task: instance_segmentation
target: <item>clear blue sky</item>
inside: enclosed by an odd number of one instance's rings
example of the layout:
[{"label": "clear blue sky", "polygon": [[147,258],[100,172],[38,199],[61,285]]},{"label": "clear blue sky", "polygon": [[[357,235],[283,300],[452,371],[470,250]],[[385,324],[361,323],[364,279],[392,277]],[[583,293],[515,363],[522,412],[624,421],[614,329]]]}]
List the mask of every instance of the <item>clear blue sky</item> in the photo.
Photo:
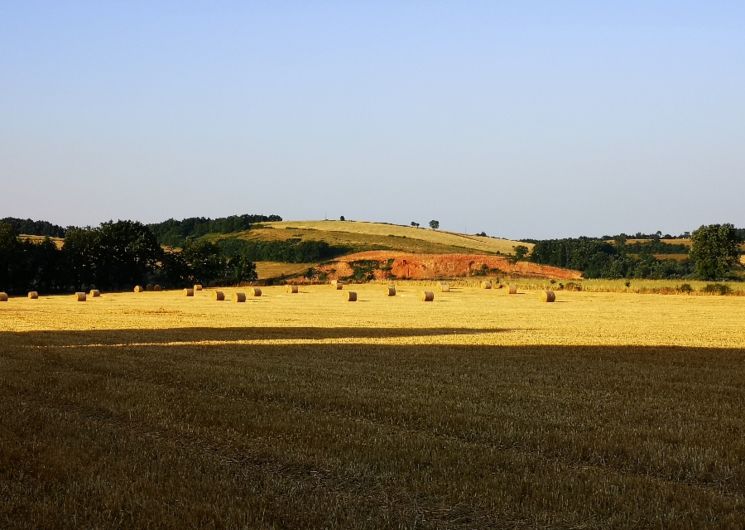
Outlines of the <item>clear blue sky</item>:
[{"label": "clear blue sky", "polygon": [[107,219],[130,218],[146,222],[191,216],[221,216],[239,213],[277,213],[288,219],[347,218],[399,222],[440,220],[442,228],[514,237],[551,237],[659,230],[676,233],[719,221],[745,226],[745,1],[598,2],[515,1],[171,2],[0,1],[0,216],[33,217],[66,224],[96,224]]}]

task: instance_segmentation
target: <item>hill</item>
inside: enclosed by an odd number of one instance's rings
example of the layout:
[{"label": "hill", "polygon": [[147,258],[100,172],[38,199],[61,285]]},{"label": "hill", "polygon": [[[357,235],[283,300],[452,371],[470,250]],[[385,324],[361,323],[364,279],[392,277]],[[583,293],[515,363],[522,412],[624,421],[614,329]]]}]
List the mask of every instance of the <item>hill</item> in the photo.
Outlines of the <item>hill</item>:
[{"label": "hill", "polygon": [[534,245],[512,240],[465,234],[377,222],[325,220],[327,221],[289,221],[258,223],[253,225],[251,229],[233,234],[217,236],[217,239],[236,238],[252,241],[284,241],[296,239],[302,241],[322,241],[334,247],[347,247],[351,253],[372,250],[386,250],[416,253],[432,253],[437,254],[460,253],[513,254],[515,246],[524,245],[530,249]]},{"label": "hill", "polygon": [[[229,234],[211,234],[204,237],[217,242],[222,246],[242,247],[255,262],[260,279],[265,280],[290,277],[303,274],[310,268],[331,260],[353,260],[361,252],[386,252],[392,255],[436,255],[437,263],[454,260],[461,261],[461,257],[477,254],[495,257],[513,255],[517,246],[522,245],[532,250],[532,244],[507,239],[465,234],[378,222],[325,220],[321,221],[284,221],[255,223],[247,230]],[[303,259],[303,252],[282,252],[312,243],[324,244],[325,253],[321,258],[317,255]],[[295,259],[306,263],[280,263],[275,256],[293,254],[298,258],[283,258],[291,261]]]}]

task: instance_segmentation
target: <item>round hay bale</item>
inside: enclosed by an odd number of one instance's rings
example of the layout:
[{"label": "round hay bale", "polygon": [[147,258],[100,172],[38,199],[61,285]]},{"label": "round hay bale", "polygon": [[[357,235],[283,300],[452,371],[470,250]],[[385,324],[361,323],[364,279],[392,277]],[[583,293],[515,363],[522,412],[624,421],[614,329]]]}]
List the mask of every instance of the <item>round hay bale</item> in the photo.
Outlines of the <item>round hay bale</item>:
[{"label": "round hay bale", "polygon": [[225,296],[223,292],[221,291],[215,291],[215,300],[218,301],[223,301],[225,300]]},{"label": "round hay bale", "polygon": [[509,288],[509,294],[512,295],[516,294],[518,293],[516,285],[510,285]]},{"label": "round hay bale", "polygon": [[297,294],[299,291],[298,285],[287,285],[286,288],[286,292],[292,294]]},{"label": "round hay bale", "polygon": [[140,285],[136,285],[134,288],[134,292],[137,293],[144,292],[144,288]]},{"label": "round hay bale", "polygon": [[540,299],[545,302],[550,303],[555,302],[556,299],[555,292],[549,289],[546,290],[542,291],[541,292]]},{"label": "round hay bale", "polygon": [[358,301],[357,300],[357,293],[353,291],[348,291],[347,294],[347,301],[352,302]]},{"label": "round hay bale", "polygon": [[99,297],[100,297],[100,291],[96,289],[92,289],[89,293],[89,294],[92,298]]},{"label": "round hay bale", "polygon": [[235,297],[234,299],[236,303],[242,303],[246,302],[246,294],[242,292],[237,292],[235,293]]},{"label": "round hay bale", "polygon": [[4,292],[0,292],[0,302],[6,302],[8,301],[8,297],[7,293]]},{"label": "round hay bale", "polygon": [[484,289],[492,289],[492,282],[490,281],[482,281],[481,284],[481,288]]},{"label": "round hay bale", "polygon": [[76,292],[75,295],[76,300],[79,302],[85,302],[87,297],[85,292]]},{"label": "round hay bale", "polygon": [[158,284],[154,284],[156,285],[153,285],[153,291],[158,292],[162,291],[162,287]]},{"label": "round hay bale", "polygon": [[38,299],[38,295],[39,296],[37,291],[30,291],[27,296],[28,296],[29,299],[33,299],[34,300]]},{"label": "round hay bale", "polygon": [[430,291],[422,291],[420,295],[421,300],[426,302],[430,302],[434,301],[434,292]]},{"label": "round hay bale", "polygon": [[184,291],[185,296],[189,297],[193,297],[194,295],[194,289],[192,288],[185,288]]},{"label": "round hay bale", "polygon": [[258,297],[262,296],[262,290],[259,288],[258,287],[254,287],[252,290],[252,294],[254,297]]},{"label": "round hay bale", "polygon": [[330,285],[335,286],[338,284],[338,280],[334,279],[330,281]]},{"label": "round hay bale", "polygon": [[200,284],[196,284],[193,286],[193,290],[196,291],[201,291],[203,290],[203,286]]},{"label": "round hay bale", "polygon": [[150,292],[154,290],[154,287],[152,283],[149,283],[145,285],[145,291],[146,291]]},{"label": "round hay bale", "polygon": [[439,288],[441,292],[448,292],[450,291],[450,287],[449,284],[440,282],[439,284]]},{"label": "round hay bale", "polygon": [[396,287],[394,286],[388,286],[387,289],[387,296],[396,296]]}]

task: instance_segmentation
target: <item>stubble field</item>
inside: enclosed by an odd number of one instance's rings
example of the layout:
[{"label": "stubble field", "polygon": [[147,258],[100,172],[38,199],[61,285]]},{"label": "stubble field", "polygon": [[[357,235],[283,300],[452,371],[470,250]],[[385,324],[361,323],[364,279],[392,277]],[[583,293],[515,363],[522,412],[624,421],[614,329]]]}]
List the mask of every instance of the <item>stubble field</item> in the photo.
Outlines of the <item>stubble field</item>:
[{"label": "stubble field", "polygon": [[230,300],[235,289],[223,289],[229,301],[216,302],[208,289],[190,300],[180,292],[108,294],[81,304],[68,297],[13,299],[0,305],[0,526],[25,527],[363,527],[448,528],[743,527],[745,523],[745,297],[559,292],[556,304],[541,303],[535,291],[509,296],[502,290],[458,289],[436,295],[433,303],[418,300],[421,285],[401,284],[396,297],[387,297],[382,285],[344,286],[358,292],[358,302],[344,302],[345,293],[326,286],[303,286],[297,295],[278,287],[263,288],[264,296],[237,305]]}]

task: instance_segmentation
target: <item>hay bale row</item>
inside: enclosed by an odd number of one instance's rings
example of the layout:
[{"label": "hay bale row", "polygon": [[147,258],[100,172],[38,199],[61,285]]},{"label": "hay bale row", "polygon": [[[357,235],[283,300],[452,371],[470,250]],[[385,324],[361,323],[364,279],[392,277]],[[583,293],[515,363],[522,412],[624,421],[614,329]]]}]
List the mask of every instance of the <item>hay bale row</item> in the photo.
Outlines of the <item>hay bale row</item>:
[{"label": "hay bale row", "polygon": [[[550,289],[545,289],[540,292],[539,297],[541,301],[548,303],[552,303],[556,301],[556,296],[554,291]],[[427,302],[434,301],[434,292],[430,291],[422,291],[420,294],[420,300]],[[238,303],[242,303],[246,301],[246,293],[242,292],[236,292],[234,300]],[[74,296],[77,301],[85,302],[88,295],[83,292],[76,292]],[[347,301],[357,301],[357,293],[354,291],[348,291],[346,297]],[[387,287],[387,296],[396,296],[397,292],[395,286],[391,285]],[[226,299],[223,291],[215,291],[215,299],[222,302]],[[288,285],[285,290],[289,293],[298,293],[298,285]],[[251,291],[252,296],[258,297],[262,296],[262,290],[257,287],[253,287]],[[101,297],[100,291],[96,289],[91,289],[89,295],[91,298]],[[37,291],[30,291],[27,295],[29,299],[38,299],[39,295]],[[194,296],[194,288],[186,288],[184,291],[185,296],[190,297]],[[439,287],[442,292],[448,292],[449,288],[448,284],[440,282]],[[509,294],[518,294],[516,285],[509,285]],[[8,295],[4,292],[0,292],[0,302],[4,302],[8,301]],[[135,292],[142,292],[141,286],[135,286]],[[482,288],[488,289],[492,287],[485,287],[486,282],[482,282]],[[337,289],[341,288],[341,283],[335,282]],[[153,286],[154,291],[156,287],[160,290],[160,286]]]}]

